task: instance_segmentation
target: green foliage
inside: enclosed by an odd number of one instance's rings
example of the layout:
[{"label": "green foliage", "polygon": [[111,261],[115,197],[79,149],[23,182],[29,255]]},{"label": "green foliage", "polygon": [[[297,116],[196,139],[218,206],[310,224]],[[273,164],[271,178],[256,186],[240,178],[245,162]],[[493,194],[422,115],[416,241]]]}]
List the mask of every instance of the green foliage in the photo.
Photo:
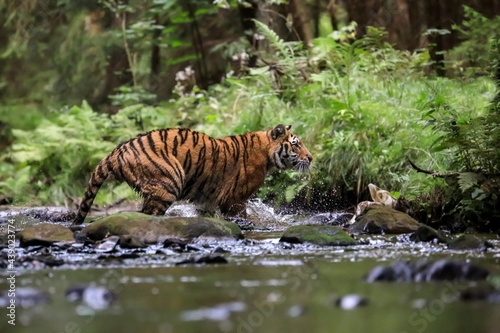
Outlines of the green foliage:
[{"label": "green foliage", "polygon": [[461,71],[466,71],[466,75],[473,75],[478,73],[482,74],[488,71],[490,64],[490,46],[493,40],[498,34],[500,30],[500,16],[489,19],[469,7],[464,6],[464,21],[460,24],[453,25],[453,29],[457,31],[462,42],[449,52],[449,58],[454,61],[452,68],[455,68]]},{"label": "green foliage", "polygon": [[[14,143],[0,164],[0,193],[19,202],[59,203],[82,195],[90,173],[97,163],[118,144],[142,132],[158,128],[187,127],[218,137],[265,129],[280,123],[292,124],[294,132],[304,140],[314,157],[314,169],[306,176],[292,172],[279,172],[271,175],[259,195],[280,202],[291,202],[298,193],[306,196],[312,193],[337,189],[354,204],[357,199],[367,199],[367,184],[372,183],[410,199],[439,196],[442,205],[458,196],[454,211],[463,210],[465,216],[476,215],[488,208],[485,203],[498,201],[498,184],[486,175],[499,173],[500,112],[488,105],[496,93],[494,83],[484,76],[473,81],[447,78],[426,78],[424,69],[429,59],[428,51],[410,52],[397,50],[386,42],[384,30],[371,28],[364,38],[354,40],[355,23],[325,37],[314,39],[309,49],[298,43],[284,41],[266,26],[256,22],[260,34],[266,37],[273,51],[269,54],[260,54],[257,65],[236,76],[228,76],[219,84],[215,84],[204,90],[194,86],[192,93],[180,94],[167,102],[158,102],[143,81],[147,74],[145,62],[138,58],[136,64],[137,86],[119,88],[112,101],[123,107],[112,116],[96,113],[85,103],[80,107],[65,108],[51,113],[30,128],[15,126],[12,132]],[[167,28],[144,19],[126,26],[125,33],[132,55],[153,42],[150,38],[158,28],[163,30],[161,42],[176,44]],[[458,171],[458,175],[451,185],[415,172],[407,163],[408,158],[427,168]],[[136,198],[125,185],[112,190],[102,191],[96,202],[108,203],[121,198]],[[179,2],[155,1],[156,10],[168,8],[177,12],[175,25],[190,21]],[[237,52],[244,52],[245,43],[238,41]],[[122,32],[114,29],[113,38],[118,41]],[[148,107],[143,101],[157,105]]]},{"label": "green foliage", "polygon": [[[58,112],[54,112],[41,121],[40,125],[34,130],[13,130],[15,142],[11,148],[9,154],[3,157],[13,162],[10,166],[3,168],[0,178],[1,195],[14,197],[16,204],[37,203],[53,203],[62,204],[66,198],[75,198],[81,196],[91,173],[99,161],[119,143],[126,140],[147,129],[162,128],[170,122],[170,118],[162,109],[138,104],[123,109],[117,114],[112,116],[95,113],[85,101],[81,107],[66,108]],[[124,196],[131,197],[131,192],[125,187],[121,187],[110,195],[98,197],[97,202],[110,202]],[[176,122],[171,125],[176,126]]]}]

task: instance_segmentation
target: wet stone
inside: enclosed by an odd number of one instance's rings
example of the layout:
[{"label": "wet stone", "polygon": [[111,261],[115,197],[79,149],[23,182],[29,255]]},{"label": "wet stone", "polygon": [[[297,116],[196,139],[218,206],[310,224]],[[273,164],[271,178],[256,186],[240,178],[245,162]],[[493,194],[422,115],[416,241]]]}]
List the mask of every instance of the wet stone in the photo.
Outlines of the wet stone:
[{"label": "wet stone", "polygon": [[422,224],[418,228],[414,233],[410,235],[410,240],[414,242],[432,242],[447,243],[447,239],[445,235],[441,232],[427,225]]},{"label": "wet stone", "polygon": [[488,250],[486,249],[492,246],[487,242],[474,235],[468,234],[464,234],[455,239],[448,242],[448,248],[452,250],[472,250],[483,251]]},{"label": "wet stone", "polygon": [[353,234],[398,234],[415,232],[419,228],[420,224],[408,215],[394,209],[380,205],[372,205],[367,207],[364,213],[356,218],[356,221],[349,227],[349,232]]},{"label": "wet stone", "polygon": [[287,314],[288,316],[293,318],[298,317],[304,314],[305,310],[303,306],[299,305],[293,305],[295,306],[291,306],[287,311]]},{"label": "wet stone", "polygon": [[[15,295],[15,305],[21,307],[26,308],[30,308],[35,306],[41,304],[47,303],[49,300],[48,296],[44,293],[36,289],[32,288],[24,288],[20,287],[16,288]],[[0,307],[4,308],[10,304],[11,298],[8,291],[4,291],[0,297]]]},{"label": "wet stone", "polygon": [[355,294],[350,294],[339,298],[335,301],[335,305],[345,310],[351,310],[360,307],[368,305],[368,299],[361,295]]},{"label": "wet stone", "polygon": [[100,240],[109,235],[118,235],[116,236],[128,235],[137,237],[147,244],[152,244],[163,241],[169,238],[177,238],[185,240],[191,240],[195,238],[226,238],[239,239],[243,237],[240,229],[236,224],[231,222],[213,218],[193,217],[180,217],[154,216],[138,213],[120,213],[105,217],[94,222],[89,225],[82,230],[79,237],[87,237],[93,240]]},{"label": "wet stone", "polygon": [[120,239],[120,237],[118,236],[110,236],[99,243],[95,246],[95,250],[98,252],[110,252],[114,250]]},{"label": "wet stone", "polygon": [[101,310],[109,308],[109,307],[116,298],[115,294],[105,287],[88,285],[83,285],[79,286],[74,286],[67,290],[66,295],[67,299],[72,302],[80,301],[87,306],[95,310]]},{"label": "wet stone", "polygon": [[119,238],[119,244],[121,248],[144,248],[148,246],[138,237],[130,235],[121,235]]},{"label": "wet stone", "polygon": [[463,301],[470,301],[487,300],[491,297],[495,297],[495,294],[499,293],[492,285],[488,284],[484,284],[480,285],[470,286],[468,288],[460,292],[459,299]]},{"label": "wet stone", "polygon": [[390,266],[378,266],[371,270],[366,277],[365,281],[370,283],[383,281],[390,282],[417,282],[422,281],[426,282],[435,281],[446,281],[459,280],[474,281],[487,279],[489,271],[475,265],[466,262],[443,259],[435,262],[419,261],[415,263],[407,262],[395,262]]},{"label": "wet stone", "polygon": [[226,250],[221,247],[218,247],[214,249],[213,252],[214,253],[218,253],[222,254],[226,253],[230,253],[230,251]]},{"label": "wet stone", "polygon": [[229,262],[223,257],[218,255],[209,255],[207,256],[200,256],[192,258],[187,259],[180,262],[176,263],[176,265],[200,264],[225,264]]},{"label": "wet stone", "polygon": [[55,267],[63,265],[65,263],[63,259],[58,259],[52,256],[47,256],[42,255],[38,256],[27,256],[19,260],[24,263],[43,263],[45,266],[50,267]]},{"label": "wet stone", "polygon": [[21,231],[18,236],[20,240],[20,245],[23,247],[38,245],[44,246],[48,246],[54,243],[61,242],[74,242],[73,232],[68,228],[64,226],[56,224],[48,223],[40,223],[26,228]]},{"label": "wet stone", "polygon": [[251,220],[239,217],[229,217],[228,220],[235,223],[239,226],[241,230],[251,230],[255,229],[255,225]]},{"label": "wet stone", "polygon": [[290,227],[286,230],[280,239],[280,242],[295,243],[308,243],[321,246],[344,246],[355,245],[358,243],[339,227],[326,225],[299,225]]}]

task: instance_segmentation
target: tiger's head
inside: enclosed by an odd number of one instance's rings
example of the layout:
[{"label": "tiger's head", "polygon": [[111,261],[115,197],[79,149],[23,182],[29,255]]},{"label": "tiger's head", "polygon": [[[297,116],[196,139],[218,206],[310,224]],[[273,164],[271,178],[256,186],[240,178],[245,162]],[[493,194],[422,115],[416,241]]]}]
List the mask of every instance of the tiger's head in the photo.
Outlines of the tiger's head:
[{"label": "tiger's head", "polygon": [[287,126],[281,124],[269,130],[272,141],[270,147],[269,156],[274,165],[279,169],[292,169],[301,172],[305,172],[309,170],[313,157],[303,143],[300,138],[295,135],[291,132],[291,125]]}]

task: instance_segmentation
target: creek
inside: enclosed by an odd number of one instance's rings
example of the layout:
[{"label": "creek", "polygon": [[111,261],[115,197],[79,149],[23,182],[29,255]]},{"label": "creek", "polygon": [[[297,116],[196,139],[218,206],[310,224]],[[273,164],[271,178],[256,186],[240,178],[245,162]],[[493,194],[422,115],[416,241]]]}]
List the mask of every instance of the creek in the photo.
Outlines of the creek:
[{"label": "creek", "polygon": [[[459,300],[458,295],[467,288],[489,283],[498,287],[500,276],[500,241],[496,235],[477,235],[494,245],[485,251],[451,251],[443,244],[410,242],[408,235],[373,235],[355,236],[361,245],[342,247],[279,243],[282,228],[258,228],[251,231],[244,231],[244,240],[195,240],[182,250],[153,245],[138,249],[117,249],[107,252],[98,252],[93,250],[74,252],[58,247],[40,247],[16,248],[17,261],[15,289],[34,288],[47,298],[36,306],[16,308],[16,327],[8,324],[4,305],[0,322],[0,332],[160,332],[466,332],[500,332],[500,302]],[[442,259],[464,261],[475,264],[490,271],[489,281],[382,282],[368,283],[364,279],[374,267],[400,261],[436,261]],[[226,259],[227,263],[180,265],[184,260],[215,253]],[[105,287],[104,297],[97,288],[86,302],[85,297],[75,300],[69,294],[82,286]],[[9,290],[8,270],[1,269],[0,292]],[[44,257],[51,257],[53,265],[39,264]],[[276,216],[282,226],[288,224],[286,219]],[[5,245],[1,253],[8,251]],[[269,216],[275,213],[264,211]]]}]

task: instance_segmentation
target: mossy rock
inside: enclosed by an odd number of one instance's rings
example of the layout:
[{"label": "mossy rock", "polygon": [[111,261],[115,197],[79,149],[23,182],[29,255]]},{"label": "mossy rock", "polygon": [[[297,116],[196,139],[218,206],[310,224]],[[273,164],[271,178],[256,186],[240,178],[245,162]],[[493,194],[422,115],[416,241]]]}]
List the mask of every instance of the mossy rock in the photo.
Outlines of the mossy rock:
[{"label": "mossy rock", "polygon": [[342,228],[328,225],[313,225],[301,225],[289,227],[284,233],[280,239],[280,242],[297,243],[309,243],[321,246],[341,246],[356,245],[357,243],[354,239],[345,232]]},{"label": "mossy rock", "polygon": [[485,241],[474,235],[468,234],[464,234],[448,242],[448,248],[452,250],[473,250],[484,251],[488,248],[493,246],[490,243]]},{"label": "mossy rock", "polygon": [[398,234],[415,232],[421,224],[406,214],[385,206],[379,205],[372,205],[367,208],[363,214],[357,217],[355,222],[349,228],[350,233],[355,234]]},{"label": "mossy rock", "polygon": [[100,240],[110,235],[124,236],[126,235],[139,238],[142,242],[151,244],[164,241],[169,238],[177,238],[189,240],[200,237],[205,238],[229,238],[238,239],[243,238],[240,228],[234,223],[227,221],[214,218],[196,217],[183,217],[153,216],[135,212],[133,213],[120,213],[111,215],[97,220],[84,228],[81,232],[79,236],[85,236],[93,240]]},{"label": "mossy rock", "polygon": [[57,242],[74,242],[73,232],[67,227],[61,225],[49,223],[40,223],[35,225],[27,227],[21,231],[18,235],[20,241],[20,245],[23,247],[34,245],[50,245]]},{"label": "mossy rock", "polygon": [[411,235],[410,236],[410,240],[416,242],[431,242],[435,240],[440,243],[446,243],[449,241],[448,240],[444,233],[424,224],[421,224],[417,230],[416,231],[416,232]]}]

